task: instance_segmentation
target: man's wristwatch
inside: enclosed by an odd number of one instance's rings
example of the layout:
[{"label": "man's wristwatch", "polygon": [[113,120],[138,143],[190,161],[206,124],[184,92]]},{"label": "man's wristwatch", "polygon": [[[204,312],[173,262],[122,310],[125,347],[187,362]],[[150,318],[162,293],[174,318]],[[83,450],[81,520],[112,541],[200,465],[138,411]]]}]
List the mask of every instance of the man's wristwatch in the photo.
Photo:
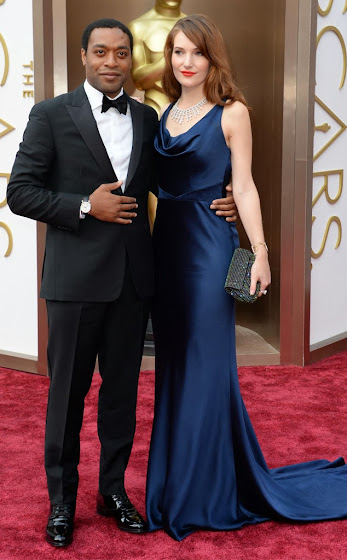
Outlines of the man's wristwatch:
[{"label": "man's wristwatch", "polygon": [[88,214],[91,210],[91,203],[88,196],[83,196],[80,207],[80,216],[83,220],[84,219],[86,214]]}]

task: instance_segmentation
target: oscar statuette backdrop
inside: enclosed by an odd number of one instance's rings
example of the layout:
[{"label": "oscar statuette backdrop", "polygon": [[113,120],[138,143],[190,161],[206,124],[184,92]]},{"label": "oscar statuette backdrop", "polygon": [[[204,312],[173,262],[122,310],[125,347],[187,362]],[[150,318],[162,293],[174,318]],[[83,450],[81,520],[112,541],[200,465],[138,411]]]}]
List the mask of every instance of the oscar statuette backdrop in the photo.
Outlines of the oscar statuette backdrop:
[{"label": "oscar statuette backdrop", "polygon": [[347,338],[347,301],[342,294],[347,265],[347,238],[345,234],[347,210],[347,198],[345,190],[347,139],[347,90],[346,75],[347,57],[346,53],[347,33],[347,0],[330,0],[324,2],[320,0],[318,7],[315,97],[314,115],[315,119],[312,207],[312,240],[311,305],[310,338],[311,350],[317,350],[329,343]]},{"label": "oscar statuette backdrop", "polygon": [[[239,365],[291,363],[301,365],[347,348],[347,305],[340,295],[346,268],[344,230],[346,218],[344,187],[347,118],[345,98],[346,82],[347,0],[213,0],[130,0],[126,3],[115,0],[30,0],[21,3],[21,18],[15,12],[18,3],[12,0],[0,0],[0,290],[1,298],[0,333],[0,365],[46,374],[46,346],[47,328],[44,302],[37,298],[44,247],[45,226],[13,215],[6,204],[6,188],[11,168],[32,103],[76,88],[85,78],[80,56],[82,31],[89,22],[104,17],[113,17],[129,25],[135,38],[132,77],[126,85],[126,92],[139,96],[158,111],[166,100],[159,81],[163,65],[162,49],[169,29],[184,14],[205,13],[215,21],[223,35],[236,79],[252,109],[253,149],[253,174],[260,194],[266,240],[270,250],[272,283],[267,296],[254,305],[237,305],[237,351]],[[248,241],[240,226],[241,246],[248,247]]]}]

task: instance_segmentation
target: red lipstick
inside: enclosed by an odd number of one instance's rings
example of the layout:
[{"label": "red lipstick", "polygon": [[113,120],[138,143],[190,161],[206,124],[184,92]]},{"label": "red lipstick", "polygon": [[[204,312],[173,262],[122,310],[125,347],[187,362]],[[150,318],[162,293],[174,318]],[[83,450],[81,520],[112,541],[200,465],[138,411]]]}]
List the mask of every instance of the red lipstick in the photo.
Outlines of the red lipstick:
[{"label": "red lipstick", "polygon": [[193,72],[183,71],[181,72],[184,76],[189,77],[195,75],[195,73]]}]

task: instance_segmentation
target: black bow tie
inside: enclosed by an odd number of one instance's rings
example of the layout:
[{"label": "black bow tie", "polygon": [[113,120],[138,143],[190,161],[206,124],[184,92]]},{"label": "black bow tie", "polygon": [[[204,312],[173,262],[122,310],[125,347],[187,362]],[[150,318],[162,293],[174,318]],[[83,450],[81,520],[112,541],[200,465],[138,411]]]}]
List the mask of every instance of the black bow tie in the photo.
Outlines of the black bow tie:
[{"label": "black bow tie", "polygon": [[102,108],[101,112],[107,112],[110,107],[114,107],[115,108],[122,114],[126,114],[127,112],[127,99],[125,95],[125,94],[121,95],[121,96],[114,100],[109,99],[109,98],[104,95],[103,94]]}]

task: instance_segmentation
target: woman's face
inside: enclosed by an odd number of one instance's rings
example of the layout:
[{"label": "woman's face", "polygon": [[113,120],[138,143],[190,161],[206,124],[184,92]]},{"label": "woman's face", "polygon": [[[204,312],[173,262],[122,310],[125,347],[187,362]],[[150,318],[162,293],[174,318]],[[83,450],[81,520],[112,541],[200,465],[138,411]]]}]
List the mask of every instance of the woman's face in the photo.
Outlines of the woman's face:
[{"label": "woman's face", "polygon": [[181,31],[179,31],[174,38],[174,45],[171,59],[173,71],[175,77],[182,87],[196,87],[200,86],[205,82],[208,72],[210,64],[208,60],[193,42],[189,40],[187,36]]}]

